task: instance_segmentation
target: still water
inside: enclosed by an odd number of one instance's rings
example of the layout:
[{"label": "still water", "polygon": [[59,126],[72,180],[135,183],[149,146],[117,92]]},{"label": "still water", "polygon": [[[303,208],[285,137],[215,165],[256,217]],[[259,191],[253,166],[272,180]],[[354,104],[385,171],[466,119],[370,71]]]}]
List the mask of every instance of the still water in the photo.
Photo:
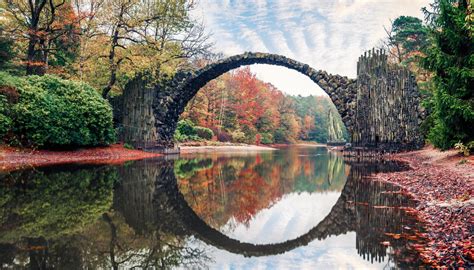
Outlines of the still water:
[{"label": "still water", "polygon": [[346,159],[321,147],[303,147],[293,146],[270,152],[244,152],[183,155],[178,158],[149,159],[116,165],[68,165],[37,168],[1,174],[0,183],[0,265],[2,269],[261,269],[391,269],[418,267],[421,263],[412,246],[423,245],[423,225],[415,219],[410,210],[415,204],[396,187],[371,180],[370,175],[375,172],[386,172],[404,169],[404,165],[391,162]]}]

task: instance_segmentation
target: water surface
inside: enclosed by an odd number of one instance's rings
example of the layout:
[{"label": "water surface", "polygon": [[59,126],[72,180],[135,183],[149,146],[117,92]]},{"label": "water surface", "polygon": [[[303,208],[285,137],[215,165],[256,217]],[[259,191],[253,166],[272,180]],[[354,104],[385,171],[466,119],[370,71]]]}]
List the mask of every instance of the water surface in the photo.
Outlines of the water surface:
[{"label": "water surface", "polygon": [[2,174],[0,182],[0,263],[2,268],[19,269],[158,269],[166,268],[257,269],[390,269],[415,267],[421,264],[411,246],[423,243],[421,237],[422,225],[406,210],[415,205],[396,187],[367,179],[372,172],[402,170],[404,165],[390,162],[349,160],[322,147],[298,147],[294,146],[270,152],[193,154],[176,158],[150,159],[111,166],[73,165],[36,168]]}]

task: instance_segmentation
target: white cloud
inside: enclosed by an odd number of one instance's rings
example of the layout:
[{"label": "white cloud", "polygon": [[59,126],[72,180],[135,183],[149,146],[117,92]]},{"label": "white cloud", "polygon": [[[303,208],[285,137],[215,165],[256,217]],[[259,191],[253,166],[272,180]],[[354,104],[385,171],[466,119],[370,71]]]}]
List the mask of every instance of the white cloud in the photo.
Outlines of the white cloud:
[{"label": "white cloud", "polygon": [[[247,51],[259,51],[280,54],[308,64],[316,69],[323,69],[330,73],[356,77],[356,61],[363,52],[374,47],[385,34],[382,26],[390,25],[390,20],[402,15],[416,16],[422,18],[421,8],[429,4],[430,0],[337,0],[331,1],[301,0],[296,3],[290,0],[217,1],[213,0],[200,0],[199,5],[193,15],[204,21],[208,31],[212,32],[216,50],[230,56]],[[293,94],[298,94],[308,95],[317,91],[318,87],[306,85],[307,89],[299,89],[304,85],[299,83],[300,79],[290,79],[295,74],[281,68],[278,75],[273,74],[276,70],[267,71],[258,67],[258,78],[284,78],[288,81],[286,84],[269,81],[284,91]]]},{"label": "white cloud", "polygon": [[[246,257],[228,252],[214,247],[193,242],[189,244],[205,248],[213,261],[208,267],[212,269],[382,269],[388,261],[376,262],[372,263],[359,255],[356,248],[356,232],[350,232],[342,235],[332,236],[321,241],[315,240],[305,246],[300,247],[279,255],[260,257]],[[323,193],[304,193],[298,194],[294,193],[285,195],[282,199],[270,208],[262,210],[253,217],[248,226],[230,221],[222,231],[229,236],[244,242],[255,243],[276,243],[295,238],[307,232],[327,216],[340,195],[340,192],[325,192]]]},{"label": "white cloud", "polygon": [[236,226],[230,224],[227,226],[235,228],[227,234],[232,238],[245,242],[262,244],[267,243],[277,243],[292,239],[304,234],[314,227],[328,215],[332,207],[340,196],[340,192],[314,193],[305,193],[298,194],[296,193],[287,194],[283,198],[270,208],[260,211],[250,220],[249,225],[239,224]]}]

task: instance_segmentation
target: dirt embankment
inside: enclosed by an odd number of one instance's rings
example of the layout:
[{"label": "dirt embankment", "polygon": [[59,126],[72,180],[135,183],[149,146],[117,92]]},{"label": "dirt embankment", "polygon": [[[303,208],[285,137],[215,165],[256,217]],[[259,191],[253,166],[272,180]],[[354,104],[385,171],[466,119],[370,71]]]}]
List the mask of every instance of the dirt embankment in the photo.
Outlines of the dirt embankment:
[{"label": "dirt embankment", "polygon": [[388,158],[407,162],[412,170],[397,172],[376,174],[374,177],[380,180],[396,184],[407,190],[419,203],[417,207],[418,215],[427,225],[427,236],[428,246],[414,248],[419,251],[424,261],[436,267],[446,266],[458,269],[474,267],[473,231],[474,227],[474,157],[462,157],[455,151],[448,151],[442,152],[430,147],[417,151],[395,154]]},{"label": "dirt embankment", "polygon": [[70,163],[109,164],[119,164],[128,161],[161,156],[160,154],[144,152],[144,151],[128,149],[124,148],[120,143],[106,147],[98,147],[64,151],[37,150],[29,149],[21,149],[9,147],[0,147],[0,171],[8,171],[22,168]]}]

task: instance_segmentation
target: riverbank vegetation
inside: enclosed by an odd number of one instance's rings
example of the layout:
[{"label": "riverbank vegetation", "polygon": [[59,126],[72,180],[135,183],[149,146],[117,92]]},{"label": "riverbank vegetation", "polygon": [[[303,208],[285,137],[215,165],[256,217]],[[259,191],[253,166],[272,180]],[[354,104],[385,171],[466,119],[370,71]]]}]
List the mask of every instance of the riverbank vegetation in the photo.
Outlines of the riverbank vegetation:
[{"label": "riverbank vegetation", "polygon": [[115,141],[112,117],[112,109],[109,103],[100,96],[98,92],[87,84],[68,80],[64,80],[52,75],[19,77],[0,72],[0,105],[0,135],[6,141],[13,145],[30,146],[67,147],[107,145]]},{"label": "riverbank vegetation", "polygon": [[473,2],[459,0],[456,6],[446,1],[440,1],[432,5],[433,11],[425,10],[430,31],[430,43],[426,51],[426,57],[422,62],[424,67],[433,73],[434,90],[431,98],[433,113],[433,123],[428,136],[429,140],[437,147],[444,149],[453,147],[458,142],[471,145],[474,140],[474,64],[473,58],[474,48],[474,27]]}]

